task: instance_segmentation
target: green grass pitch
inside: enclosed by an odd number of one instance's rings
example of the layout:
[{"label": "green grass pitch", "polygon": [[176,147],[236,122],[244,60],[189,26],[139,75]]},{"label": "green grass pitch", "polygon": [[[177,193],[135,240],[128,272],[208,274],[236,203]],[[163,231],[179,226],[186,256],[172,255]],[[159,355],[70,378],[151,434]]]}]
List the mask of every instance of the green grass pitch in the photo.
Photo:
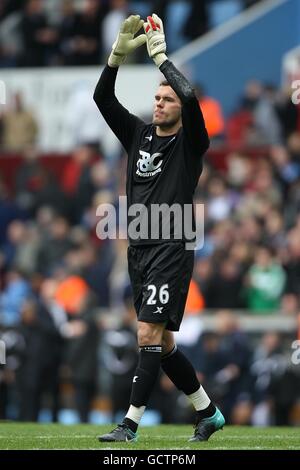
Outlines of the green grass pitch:
[{"label": "green grass pitch", "polygon": [[33,449],[93,449],[97,450],[126,449],[130,450],[135,449],[154,450],[158,449],[189,450],[229,450],[233,449],[248,450],[271,450],[275,449],[288,450],[300,449],[300,428],[273,427],[265,428],[225,426],[223,430],[214,434],[208,442],[189,443],[188,439],[193,433],[193,426],[177,425],[165,425],[150,427],[141,427],[138,434],[138,443],[123,443],[111,444],[98,442],[97,436],[111,430],[113,426],[78,425],[68,426],[53,424],[48,425],[32,424],[6,423],[2,422],[0,426],[0,449],[14,449],[18,450]]}]

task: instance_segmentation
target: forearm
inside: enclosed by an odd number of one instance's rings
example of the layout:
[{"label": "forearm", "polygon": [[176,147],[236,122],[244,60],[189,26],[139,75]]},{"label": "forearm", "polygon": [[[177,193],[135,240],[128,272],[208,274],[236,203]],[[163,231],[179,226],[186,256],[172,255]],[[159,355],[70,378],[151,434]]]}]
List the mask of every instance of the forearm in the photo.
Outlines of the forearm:
[{"label": "forearm", "polygon": [[190,145],[200,154],[204,153],[209,148],[209,140],[202,112],[198,100],[190,83],[177,69],[168,59],[160,66],[160,70],[164,75],[170,85],[182,102],[182,123],[184,132]]},{"label": "forearm", "polygon": [[196,99],[194,91],[191,85],[187,79],[183,75],[174,65],[171,61],[165,60],[161,66],[159,67],[161,72],[162,72],[170,85],[182,102],[183,104],[187,102],[191,99]]},{"label": "forearm", "polygon": [[118,67],[112,67],[106,65],[96,86],[93,97],[102,115],[109,126],[127,151],[130,147],[136,126],[142,122],[137,117],[132,114],[124,107],[121,104],[118,100],[115,94],[115,84],[118,71]]}]

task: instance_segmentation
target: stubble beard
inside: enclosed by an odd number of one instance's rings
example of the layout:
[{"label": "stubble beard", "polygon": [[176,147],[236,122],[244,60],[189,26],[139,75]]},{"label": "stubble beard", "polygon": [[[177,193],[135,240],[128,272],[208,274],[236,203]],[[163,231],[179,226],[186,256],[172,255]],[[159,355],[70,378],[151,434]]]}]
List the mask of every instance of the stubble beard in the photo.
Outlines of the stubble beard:
[{"label": "stubble beard", "polygon": [[153,118],[153,122],[152,120],[153,125],[157,126],[164,130],[167,130],[175,126],[179,121],[179,119],[174,119],[167,121],[162,121],[158,119]]}]

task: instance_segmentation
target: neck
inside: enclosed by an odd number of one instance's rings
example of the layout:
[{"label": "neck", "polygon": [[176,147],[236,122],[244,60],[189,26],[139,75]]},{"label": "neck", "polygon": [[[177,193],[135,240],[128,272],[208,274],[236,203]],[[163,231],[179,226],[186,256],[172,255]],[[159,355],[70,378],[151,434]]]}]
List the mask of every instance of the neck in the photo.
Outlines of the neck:
[{"label": "neck", "polygon": [[160,126],[156,126],[156,135],[159,136],[167,136],[176,134],[180,128],[182,124],[181,123],[176,123],[174,126],[166,128]]}]

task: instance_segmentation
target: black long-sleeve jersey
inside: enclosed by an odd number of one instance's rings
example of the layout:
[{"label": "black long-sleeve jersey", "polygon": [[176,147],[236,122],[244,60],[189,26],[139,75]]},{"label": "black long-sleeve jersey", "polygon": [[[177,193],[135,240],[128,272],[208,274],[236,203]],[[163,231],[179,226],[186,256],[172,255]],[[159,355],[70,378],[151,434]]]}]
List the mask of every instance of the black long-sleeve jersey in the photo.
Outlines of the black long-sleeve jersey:
[{"label": "black long-sleeve jersey", "polygon": [[[152,124],[147,124],[131,113],[119,103],[115,95],[115,84],[118,68],[105,67],[94,92],[94,99],[102,115],[125,149],[128,153],[127,176],[126,186],[128,210],[128,226],[138,215],[137,211],[133,216],[130,211],[133,204],[142,204],[147,214],[148,232],[141,231],[137,238],[132,236],[128,230],[130,245],[141,245],[168,242],[179,239],[188,240],[183,229],[177,232],[178,219],[174,218],[172,209],[169,213],[171,222],[170,231],[170,236],[166,238],[163,227],[166,222],[166,213],[162,211],[158,228],[151,215],[151,209],[157,205],[167,204],[164,208],[177,204],[184,212],[184,205],[188,204],[192,208],[193,196],[202,168],[202,157],[209,146],[209,140],[201,110],[191,85],[168,59],[159,67],[168,82],[182,102],[182,126],[175,135],[161,137],[156,135],[156,127]],[[195,226],[194,215],[192,210],[192,226],[194,231]],[[145,221],[145,211],[141,220]]]}]

